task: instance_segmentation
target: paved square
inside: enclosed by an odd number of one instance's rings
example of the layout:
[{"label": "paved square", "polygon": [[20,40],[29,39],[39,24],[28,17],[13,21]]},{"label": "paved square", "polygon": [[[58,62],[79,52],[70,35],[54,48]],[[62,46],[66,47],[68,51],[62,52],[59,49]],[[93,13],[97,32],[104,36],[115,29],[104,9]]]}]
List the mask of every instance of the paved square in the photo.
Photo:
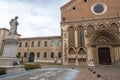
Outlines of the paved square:
[{"label": "paved square", "polygon": [[41,69],[37,69],[21,73],[9,75],[4,76],[0,76],[0,80],[120,80],[120,66],[103,66],[95,67],[77,66],[73,66],[75,67],[71,66],[55,65],[49,66],[51,65],[47,66]]}]

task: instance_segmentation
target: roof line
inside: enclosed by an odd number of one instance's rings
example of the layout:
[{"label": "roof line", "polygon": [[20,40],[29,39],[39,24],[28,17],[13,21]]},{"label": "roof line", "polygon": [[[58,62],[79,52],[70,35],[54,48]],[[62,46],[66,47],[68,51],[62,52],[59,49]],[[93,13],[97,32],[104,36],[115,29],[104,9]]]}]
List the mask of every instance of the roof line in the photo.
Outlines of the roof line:
[{"label": "roof line", "polygon": [[39,39],[52,38],[61,38],[61,36],[45,36],[41,37],[32,37],[20,38],[21,39]]}]

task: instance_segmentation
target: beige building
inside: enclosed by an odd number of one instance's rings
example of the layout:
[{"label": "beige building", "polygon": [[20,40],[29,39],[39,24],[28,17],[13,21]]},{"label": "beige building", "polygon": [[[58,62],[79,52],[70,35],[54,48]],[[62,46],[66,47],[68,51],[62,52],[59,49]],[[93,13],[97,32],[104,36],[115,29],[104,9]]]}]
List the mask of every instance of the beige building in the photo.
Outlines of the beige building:
[{"label": "beige building", "polygon": [[[55,63],[53,62],[57,61],[57,63],[61,63],[62,61],[62,55],[61,50],[62,52],[61,48],[62,50],[61,45],[61,36],[57,36],[45,37],[36,37],[24,38],[20,38],[21,34],[20,36],[19,34],[14,37],[17,39],[18,39],[18,48],[17,52],[19,56],[20,54],[20,60],[24,62],[34,62],[49,63]],[[5,28],[0,28],[0,55],[2,55],[3,51],[4,41],[7,37],[8,39],[9,30]]]},{"label": "beige building", "polygon": [[94,63],[96,65],[107,65],[116,64],[120,63],[120,0],[72,0],[69,2],[61,7],[61,24],[62,40],[63,44],[62,42],[63,63],[65,65],[89,65]]},{"label": "beige building", "polygon": [[[3,52],[4,41],[7,37],[8,39],[9,30],[5,28],[0,28],[0,56],[1,56]],[[19,39],[21,35],[19,34],[14,37],[17,39]]]},{"label": "beige building", "polygon": [[55,63],[53,62],[57,61],[57,63],[61,63],[62,61],[61,45],[61,36],[54,36],[50,37],[38,37],[24,38],[20,38],[19,40],[18,51],[18,55],[20,55],[21,60],[24,62],[34,62],[49,63]]}]

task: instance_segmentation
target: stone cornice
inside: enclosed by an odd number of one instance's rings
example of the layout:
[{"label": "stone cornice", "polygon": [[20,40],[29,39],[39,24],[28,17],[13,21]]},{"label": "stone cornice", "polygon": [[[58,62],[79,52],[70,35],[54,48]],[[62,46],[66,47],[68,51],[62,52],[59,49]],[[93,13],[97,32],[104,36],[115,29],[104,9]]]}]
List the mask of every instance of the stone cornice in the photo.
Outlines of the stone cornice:
[{"label": "stone cornice", "polygon": [[61,22],[61,25],[66,25],[71,24],[69,25],[80,24],[80,25],[85,24],[83,25],[92,24],[90,23],[96,24],[94,22],[98,23],[105,22],[107,23],[115,21],[113,22],[119,22],[120,24],[120,17],[112,17],[114,18],[109,18],[95,19],[87,19],[75,21],[68,21],[70,22],[64,21],[66,22]]}]

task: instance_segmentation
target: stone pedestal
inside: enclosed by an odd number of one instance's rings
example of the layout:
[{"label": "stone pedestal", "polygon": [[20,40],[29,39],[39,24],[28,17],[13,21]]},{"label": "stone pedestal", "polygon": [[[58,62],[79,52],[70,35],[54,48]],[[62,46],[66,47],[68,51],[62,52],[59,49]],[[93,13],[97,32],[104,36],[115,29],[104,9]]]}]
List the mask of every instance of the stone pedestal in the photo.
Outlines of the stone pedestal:
[{"label": "stone pedestal", "polygon": [[16,58],[4,57],[0,57],[0,67],[9,67],[13,66],[13,63],[14,61],[18,63],[19,66],[20,64],[20,63],[18,59]]},{"label": "stone pedestal", "polygon": [[11,57],[15,58],[17,53],[17,40],[15,39],[10,38],[8,39],[7,39],[3,41],[4,45],[3,48],[3,52],[2,56],[5,57]]},{"label": "stone pedestal", "polygon": [[24,71],[25,70],[24,67],[20,65],[20,63],[19,59],[16,58],[17,50],[17,44],[18,44],[16,39],[12,38],[9,38],[3,41],[4,42],[3,49],[3,53],[1,57],[0,58],[0,68],[5,68],[7,72],[8,73],[12,73],[10,72],[14,73],[12,72]]}]

